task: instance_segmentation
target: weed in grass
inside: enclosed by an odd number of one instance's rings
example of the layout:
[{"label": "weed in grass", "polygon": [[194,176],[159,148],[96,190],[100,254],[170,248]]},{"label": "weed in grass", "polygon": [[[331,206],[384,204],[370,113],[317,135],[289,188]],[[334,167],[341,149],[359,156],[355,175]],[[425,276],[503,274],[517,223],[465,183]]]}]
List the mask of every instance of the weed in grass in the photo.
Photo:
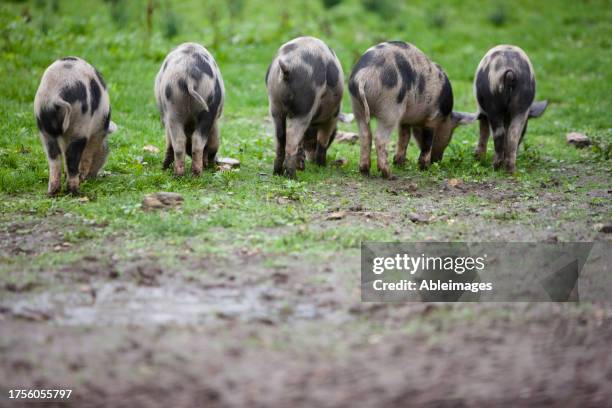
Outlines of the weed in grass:
[{"label": "weed in grass", "polygon": [[341,3],[343,1],[341,0],[321,0],[323,5],[325,9],[330,9],[335,7]]},{"label": "weed in grass", "polygon": [[500,27],[506,24],[508,17],[508,13],[506,7],[502,4],[498,4],[494,10],[489,14],[488,19],[494,26]]},{"label": "weed in grass", "polygon": [[125,2],[121,0],[106,0],[104,1],[110,4],[110,13],[112,21],[116,24],[116,26],[121,28],[126,26],[130,18],[127,7]]},{"label": "weed in grass", "polygon": [[164,26],[163,34],[166,39],[172,39],[179,34],[179,23],[178,18],[172,8],[168,5],[165,11],[164,15],[163,28]]},{"label": "weed in grass", "polygon": [[440,29],[445,27],[447,23],[446,15],[442,12],[444,11],[436,10],[428,16],[428,25],[433,28]]},{"label": "weed in grass", "polygon": [[362,5],[366,11],[377,14],[379,16],[383,19],[387,20],[392,18],[396,16],[399,10],[399,6],[397,1],[391,0],[361,0]]}]

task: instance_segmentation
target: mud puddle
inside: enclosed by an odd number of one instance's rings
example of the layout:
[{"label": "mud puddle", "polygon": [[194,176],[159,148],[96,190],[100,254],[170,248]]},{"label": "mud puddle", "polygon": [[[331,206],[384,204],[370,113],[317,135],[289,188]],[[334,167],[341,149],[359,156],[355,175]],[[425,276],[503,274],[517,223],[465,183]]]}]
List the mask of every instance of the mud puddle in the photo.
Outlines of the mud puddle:
[{"label": "mud puddle", "polygon": [[85,326],[134,325],[140,326],[173,325],[187,325],[225,321],[254,322],[267,324],[286,323],[297,320],[329,318],[332,311],[329,304],[320,304],[310,301],[296,302],[294,298],[290,305],[281,291],[272,291],[262,285],[248,286],[228,286],[224,285],[205,289],[187,288],[176,285],[165,285],[157,287],[140,286],[129,283],[112,282],[80,287],[67,287],[57,291],[33,294],[12,299],[6,299],[0,303],[1,313],[20,319],[34,321],[48,321],[63,325]]}]

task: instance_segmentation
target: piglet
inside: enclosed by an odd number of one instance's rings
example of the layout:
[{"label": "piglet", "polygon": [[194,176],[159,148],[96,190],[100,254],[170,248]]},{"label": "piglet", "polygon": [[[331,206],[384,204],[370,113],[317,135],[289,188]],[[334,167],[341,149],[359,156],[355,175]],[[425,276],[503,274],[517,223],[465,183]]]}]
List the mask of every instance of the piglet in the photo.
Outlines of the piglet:
[{"label": "piglet", "polygon": [[276,145],[276,158],[274,164],[274,174],[281,175],[284,171],[288,177],[295,178],[296,168],[304,169],[304,156],[320,165],[326,165],[326,152],[335,136],[343,89],[343,73],[340,63],[333,50],[320,40],[312,37],[299,37],[283,45],[274,58],[266,74],[266,84],[268,92],[270,113],[275,125]]},{"label": "piglet", "polygon": [[425,54],[412,44],[400,41],[388,41],[370,48],[364,53],[353,68],[349,81],[349,89],[351,96],[353,110],[359,129],[361,143],[360,170],[363,174],[369,174],[372,137],[370,125],[371,119],[378,119],[375,139],[378,168],[384,178],[391,176],[387,155],[387,149],[391,134],[397,127],[399,136],[394,163],[400,166],[404,163],[411,130],[421,150],[419,164],[422,169],[428,168],[431,163],[442,160],[444,152],[450,141],[454,129],[459,125],[470,123],[476,119],[476,115],[458,112],[453,112],[453,93],[449,79],[441,67],[430,60]]},{"label": "piglet", "polygon": [[155,95],[166,136],[166,150],[163,168],[167,169],[174,161],[174,175],[183,177],[185,169],[185,153],[192,156],[192,174],[200,175],[205,167],[213,166],[220,142],[219,129],[219,119],[222,113],[225,97],[225,89],[220,70],[215,60],[206,48],[196,43],[183,43],[168,54],[161,66],[155,80]]},{"label": "piglet", "polygon": [[62,159],[67,173],[67,185],[70,193],[78,194],[81,180],[96,176],[104,165],[109,152],[107,135],[115,131],[117,126],[111,121],[111,109],[106,85],[100,73],[91,65],[84,60],[76,57],[67,57],[56,61],[47,68],[43,75],[34,100],[34,108],[36,120],[49,165],[48,195],[53,196],[60,192]]},{"label": "piglet", "polygon": [[526,132],[528,119],[541,116],[548,105],[547,101],[534,102],[536,90],[536,82],[533,67],[526,53],[518,47],[510,45],[499,45],[488,51],[479,64],[475,74],[474,91],[479,108],[480,138],[474,154],[479,158],[484,158],[490,133],[493,133],[495,152],[493,163],[495,170],[503,167],[511,173],[515,171],[517,150]]}]

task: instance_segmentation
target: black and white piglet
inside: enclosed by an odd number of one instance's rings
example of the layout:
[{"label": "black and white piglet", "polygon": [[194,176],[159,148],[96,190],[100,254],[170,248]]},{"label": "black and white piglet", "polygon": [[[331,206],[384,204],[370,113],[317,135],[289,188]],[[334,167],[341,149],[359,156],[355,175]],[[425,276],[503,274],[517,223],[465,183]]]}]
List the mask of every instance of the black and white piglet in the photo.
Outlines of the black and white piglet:
[{"label": "black and white piglet", "polygon": [[304,169],[304,149],[306,157],[320,165],[325,165],[327,150],[334,138],[339,114],[343,91],[343,72],[339,61],[332,49],[320,40],[312,37],[299,37],[282,45],[268,69],[266,76],[270,113],[275,125],[276,145],[276,158],[274,164],[274,174],[285,174],[291,178],[295,177],[296,169]]},{"label": "black and white piglet", "polygon": [[192,174],[200,175],[204,167],[213,166],[220,142],[218,121],[222,113],[225,96],[225,88],[219,67],[211,54],[202,46],[196,43],[183,43],[169,53],[165,59],[155,80],[155,94],[162,121],[166,132],[166,151],[163,166],[166,170],[174,161],[174,175],[183,176],[185,169],[185,153],[192,156]]},{"label": "black and white piglet", "polygon": [[458,125],[470,123],[476,119],[476,115],[457,112],[453,112],[453,93],[449,79],[441,67],[430,60],[425,54],[412,44],[400,41],[390,41],[373,46],[365,52],[354,67],[349,80],[349,89],[356,121],[358,125],[361,140],[360,171],[365,174],[369,174],[372,137],[370,122],[372,118],[378,119],[375,139],[378,169],[385,178],[391,175],[387,157],[387,148],[392,131],[397,128],[399,136],[394,163],[400,165],[404,163],[411,127],[421,151],[419,162],[421,168],[428,168],[431,162],[442,160],[443,154],[451,139],[453,131]]},{"label": "black and white piglet", "polygon": [[52,196],[58,194],[61,188],[61,169],[63,160],[67,175],[68,190],[74,194],[78,193],[80,184],[83,179],[96,176],[105,163],[109,151],[108,146],[107,135],[116,130],[115,124],[110,121],[111,111],[106,85],[100,73],[91,65],[82,59],[74,57],[67,57],[56,61],[48,67],[44,73],[35,96],[34,107],[37,124],[49,164],[49,173],[48,194]]},{"label": "black and white piglet", "polygon": [[474,92],[479,106],[480,138],[475,153],[477,157],[481,158],[485,157],[489,134],[493,133],[495,152],[493,163],[495,170],[503,166],[510,172],[514,172],[516,168],[516,156],[518,147],[526,132],[528,119],[540,117],[547,107],[548,101],[534,102],[536,90],[536,82],[533,67],[526,53],[518,47],[510,45],[499,45],[488,51],[479,64],[476,72],[474,84]]}]

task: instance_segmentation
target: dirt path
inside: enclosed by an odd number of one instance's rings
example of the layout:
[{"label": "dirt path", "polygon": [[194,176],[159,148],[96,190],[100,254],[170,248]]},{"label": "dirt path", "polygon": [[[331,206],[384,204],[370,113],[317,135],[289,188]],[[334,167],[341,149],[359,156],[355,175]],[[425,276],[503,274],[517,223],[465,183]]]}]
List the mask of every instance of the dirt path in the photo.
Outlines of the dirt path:
[{"label": "dirt path", "polygon": [[[612,406],[612,308],[607,305],[577,304],[372,304],[359,302],[359,250],[287,256],[233,250],[219,257],[191,251],[170,263],[157,248],[145,248],[124,259],[113,256],[113,249],[123,245],[122,237],[116,236],[69,261],[51,265],[37,272],[40,278],[30,285],[6,283],[0,292],[0,406],[21,406],[6,398],[10,388],[73,388],[70,406],[159,407],[227,406],[284,407],[290,406],[351,407],[392,406],[462,407],[473,406]],[[307,228],[322,230],[360,223],[365,229],[394,228],[398,240],[609,240],[609,236],[595,230],[591,222],[566,220],[557,222],[567,211],[581,211],[579,220],[608,216],[611,207],[567,200],[566,193],[539,187],[535,192],[484,183],[411,187],[406,181],[386,182],[374,180],[370,183],[345,184],[340,192],[348,199],[338,206],[335,196],[320,195],[331,212],[342,212],[340,219],[329,221],[327,213],[311,218]],[[36,221],[4,223],[0,251],[6,276],[18,276],[23,265],[10,263],[11,256],[87,248],[87,238],[64,248],[62,230],[73,228],[79,222],[59,216]],[[294,234],[299,226],[267,231],[278,236]],[[585,195],[609,198],[610,191],[592,190]],[[382,200],[370,195],[378,187],[387,189]],[[426,217],[415,221],[412,212]]]}]

